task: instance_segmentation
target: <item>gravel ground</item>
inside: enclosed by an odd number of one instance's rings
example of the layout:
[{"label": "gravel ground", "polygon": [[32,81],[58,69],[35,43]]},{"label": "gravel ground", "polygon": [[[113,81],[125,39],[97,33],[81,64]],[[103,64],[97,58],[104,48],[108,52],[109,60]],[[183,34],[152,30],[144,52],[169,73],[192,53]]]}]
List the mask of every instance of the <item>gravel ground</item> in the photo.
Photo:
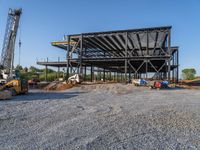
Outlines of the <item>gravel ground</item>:
[{"label": "gravel ground", "polygon": [[23,95],[15,97],[11,100],[4,101],[0,101],[0,149],[89,149],[170,149],[200,149],[200,91],[196,90],[172,89],[174,90],[152,90],[145,88],[136,88],[131,85],[111,84],[103,84],[101,85],[92,85],[76,87],[63,92],[56,92],[32,91],[27,95]]}]

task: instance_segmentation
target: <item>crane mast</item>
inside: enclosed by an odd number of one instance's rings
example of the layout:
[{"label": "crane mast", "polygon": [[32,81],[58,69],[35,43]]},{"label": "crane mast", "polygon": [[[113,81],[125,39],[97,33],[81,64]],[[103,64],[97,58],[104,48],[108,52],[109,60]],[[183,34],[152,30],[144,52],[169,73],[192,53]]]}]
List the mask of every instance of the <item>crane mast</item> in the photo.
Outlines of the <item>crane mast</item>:
[{"label": "crane mast", "polygon": [[22,9],[9,9],[7,21],[5,34],[4,38],[2,51],[1,55],[0,66],[1,64],[1,69],[3,69],[8,76],[8,78],[12,78],[13,77],[14,55],[15,43],[18,29],[19,25],[19,22],[22,11]]}]

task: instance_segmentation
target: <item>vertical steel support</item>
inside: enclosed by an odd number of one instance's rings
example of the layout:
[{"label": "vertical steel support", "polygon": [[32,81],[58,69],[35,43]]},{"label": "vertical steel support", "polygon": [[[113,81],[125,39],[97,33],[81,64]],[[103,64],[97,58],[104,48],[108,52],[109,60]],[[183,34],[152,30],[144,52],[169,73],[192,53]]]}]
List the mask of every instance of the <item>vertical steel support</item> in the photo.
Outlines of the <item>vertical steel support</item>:
[{"label": "vertical steel support", "polygon": [[70,67],[70,74],[72,74],[73,68],[74,67]]},{"label": "vertical steel support", "polygon": [[93,82],[93,66],[91,64],[91,69],[90,73],[91,77],[90,78],[91,82]]},{"label": "vertical steel support", "polygon": [[[172,79],[174,83],[176,82],[175,79],[175,68],[173,68],[172,73]],[[172,64],[174,67],[175,63],[174,64],[175,57],[175,52],[172,56]]]},{"label": "vertical steel support", "polygon": [[177,48],[177,59],[176,57],[177,61],[176,59],[177,63],[177,68],[176,79],[176,83],[180,82],[179,81],[179,50]]},{"label": "vertical steel support", "polygon": [[83,35],[81,33],[80,42],[80,71],[79,71],[81,75],[83,73],[82,62],[83,48]]},{"label": "vertical steel support", "polygon": [[168,61],[168,81],[170,81],[171,77],[170,77],[171,63],[170,61],[171,57],[171,30],[168,30],[168,53],[170,57]]},{"label": "vertical steel support", "polygon": [[128,42],[128,33],[126,31],[126,35],[125,46],[125,83],[127,83],[127,56]]},{"label": "vertical steel support", "polygon": [[103,82],[105,82],[105,67],[103,70]]},{"label": "vertical steel support", "polygon": [[119,76],[118,78],[118,72],[116,72],[116,78],[117,78],[116,80],[118,83],[119,79],[118,81]]},{"label": "vertical steel support", "polygon": [[69,62],[70,60],[69,59],[70,47],[71,49],[70,44],[70,36],[68,34],[68,42],[69,42],[67,50],[67,69],[66,67],[67,71],[67,78],[69,78]]},{"label": "vertical steel support", "polygon": [[58,67],[58,79],[60,76],[60,67]]},{"label": "vertical steel support", "polygon": [[101,71],[100,69],[99,76],[101,82]]},{"label": "vertical steel support", "polygon": [[131,80],[131,69],[129,65],[129,83]]},{"label": "vertical steel support", "polygon": [[87,67],[85,65],[84,77],[84,81],[86,81],[87,71]]},{"label": "vertical steel support", "polygon": [[168,71],[167,64],[167,60],[165,60],[165,70],[164,75],[163,75],[165,80],[167,80],[167,69]]},{"label": "vertical steel support", "polygon": [[168,60],[168,80],[169,82],[171,78],[170,76],[170,72],[171,66],[170,68],[171,64],[170,57]]},{"label": "vertical steel support", "polygon": [[47,65],[45,65],[45,81],[47,81],[47,77],[48,71]]},{"label": "vertical steel support", "polygon": [[149,55],[149,37],[148,33],[149,35],[148,30],[146,34],[147,34],[147,46],[146,47],[147,55]]},{"label": "vertical steel support", "polygon": [[146,70],[145,68],[146,72],[146,80],[148,77],[148,60],[146,60]]},{"label": "vertical steel support", "polygon": [[171,30],[169,28],[168,33],[168,53],[171,57]]}]

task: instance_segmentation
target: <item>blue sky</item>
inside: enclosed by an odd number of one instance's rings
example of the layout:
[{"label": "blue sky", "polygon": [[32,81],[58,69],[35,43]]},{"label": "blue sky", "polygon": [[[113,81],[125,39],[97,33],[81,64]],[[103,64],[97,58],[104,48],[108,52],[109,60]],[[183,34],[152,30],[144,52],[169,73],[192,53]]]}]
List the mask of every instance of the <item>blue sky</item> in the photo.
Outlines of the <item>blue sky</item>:
[{"label": "blue sky", "polygon": [[[21,64],[24,66],[36,65],[36,59],[44,59],[48,56],[50,60],[56,60],[60,56],[62,61],[65,57],[65,52],[49,45],[51,41],[62,40],[64,34],[68,34],[88,32],[113,30],[161,26],[172,25],[172,46],[180,46],[180,69],[191,67],[196,69],[200,76],[200,0],[131,0],[75,0],[77,1],[69,0],[0,0],[0,49],[2,48],[2,44],[5,31],[6,22],[8,9],[22,7],[23,13],[21,20],[21,38],[22,42],[21,55]],[[18,64],[18,45],[15,52],[15,64]]]}]

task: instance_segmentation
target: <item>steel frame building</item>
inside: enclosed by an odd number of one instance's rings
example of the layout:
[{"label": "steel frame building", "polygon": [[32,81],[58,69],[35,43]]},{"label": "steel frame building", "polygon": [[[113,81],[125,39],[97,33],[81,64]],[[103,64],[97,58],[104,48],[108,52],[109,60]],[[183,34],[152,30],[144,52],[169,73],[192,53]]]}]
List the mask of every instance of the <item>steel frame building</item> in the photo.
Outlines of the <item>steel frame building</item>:
[{"label": "steel frame building", "polygon": [[67,57],[66,61],[62,62],[36,62],[40,65],[50,66],[65,67],[67,68],[67,76],[71,72],[75,73],[86,74],[89,66],[91,70],[91,80],[94,67],[98,71],[103,72],[103,78],[105,82],[105,72],[109,71],[115,74],[119,74],[119,73],[124,75],[124,81],[126,82],[132,78],[148,78],[172,81],[174,82],[178,82],[179,70],[179,56],[178,47],[171,46],[171,26],[167,26],[165,27],[159,27],[138,29],[122,30],[102,32],[97,32],[68,35],[64,37],[68,40],[66,41],[56,42],[52,42],[52,45],[64,49],[67,53]]}]

